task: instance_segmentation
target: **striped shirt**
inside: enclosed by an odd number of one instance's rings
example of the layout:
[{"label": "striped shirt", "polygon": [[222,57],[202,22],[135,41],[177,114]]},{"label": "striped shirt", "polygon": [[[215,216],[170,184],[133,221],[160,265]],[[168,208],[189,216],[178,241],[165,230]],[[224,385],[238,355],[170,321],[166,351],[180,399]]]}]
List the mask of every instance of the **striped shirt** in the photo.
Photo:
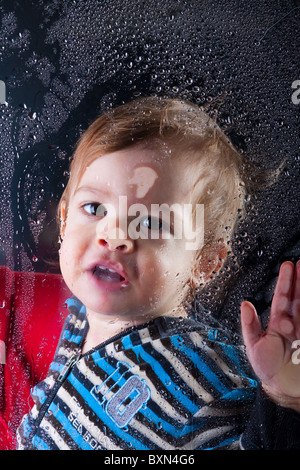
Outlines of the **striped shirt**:
[{"label": "striped shirt", "polygon": [[128,329],[85,354],[81,354],[82,345],[88,329],[85,307],[74,297],[68,300],[69,315],[65,323],[57,349],[46,379],[33,388],[32,395],[35,405],[23,419],[17,433],[19,450],[31,449],[112,450],[193,450],[225,448],[232,449],[239,448],[239,440],[255,399],[256,381],[250,376],[242,348],[232,345],[222,332],[190,319],[184,318],[160,317],[146,324]]}]

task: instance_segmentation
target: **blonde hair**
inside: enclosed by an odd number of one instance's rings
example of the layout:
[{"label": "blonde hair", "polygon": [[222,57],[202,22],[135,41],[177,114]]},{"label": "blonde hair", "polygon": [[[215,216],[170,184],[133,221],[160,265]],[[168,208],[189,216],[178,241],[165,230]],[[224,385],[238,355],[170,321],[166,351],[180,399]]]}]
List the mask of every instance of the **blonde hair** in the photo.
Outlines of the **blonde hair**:
[{"label": "blonde hair", "polygon": [[247,174],[247,166],[243,159],[213,119],[202,109],[191,103],[182,100],[152,96],[135,100],[111,110],[96,119],[88,128],[78,142],[70,167],[70,177],[67,185],[62,195],[58,210],[58,217],[61,213],[61,204],[65,203],[66,215],[70,198],[76,189],[86,168],[96,159],[106,154],[140,144],[152,146],[165,145],[172,149],[172,158],[185,158],[191,177],[191,194],[194,203],[204,204],[205,222],[205,245],[221,239],[228,241],[236,227],[237,220],[243,216]]}]

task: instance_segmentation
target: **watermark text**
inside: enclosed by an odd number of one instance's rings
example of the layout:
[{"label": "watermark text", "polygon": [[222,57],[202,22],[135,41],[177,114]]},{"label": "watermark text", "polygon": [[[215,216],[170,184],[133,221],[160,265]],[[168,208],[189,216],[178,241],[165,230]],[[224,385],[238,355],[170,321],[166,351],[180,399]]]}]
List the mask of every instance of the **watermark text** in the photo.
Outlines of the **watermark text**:
[{"label": "watermark text", "polygon": [[0,342],[0,364],[5,364],[6,362],[6,348],[5,344],[1,339]]},{"label": "watermark text", "polygon": [[0,104],[5,104],[6,102],[6,85],[4,81],[0,80]]},{"label": "watermark text", "polygon": [[293,104],[297,105],[300,104],[300,80],[295,80],[292,84],[292,89],[294,89],[295,90],[292,95],[291,97]]},{"label": "watermark text", "polygon": [[102,203],[97,206],[97,210],[95,215],[100,218],[96,228],[98,238],[113,240],[126,240],[129,236],[132,240],[143,239],[149,239],[153,240],[164,239],[176,239],[185,240],[185,250],[196,250],[202,248],[204,241],[204,204],[182,204],[176,203],[169,205],[165,203],[161,204],[151,204],[150,213],[147,206],[141,203],[137,203],[127,206],[127,196],[119,196],[119,206],[117,211],[115,205],[108,203]]}]

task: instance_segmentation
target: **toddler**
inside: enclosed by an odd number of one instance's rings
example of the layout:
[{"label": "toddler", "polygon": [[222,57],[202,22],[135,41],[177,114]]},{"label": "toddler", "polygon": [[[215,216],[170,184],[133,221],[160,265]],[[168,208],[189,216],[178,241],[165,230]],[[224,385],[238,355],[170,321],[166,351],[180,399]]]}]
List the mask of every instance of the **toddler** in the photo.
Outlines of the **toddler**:
[{"label": "toddler", "polygon": [[[34,407],[23,419],[18,431],[18,449],[171,450],[231,449],[272,447],[269,428],[274,426],[274,422],[261,428],[264,410],[268,409],[269,415],[296,427],[298,423],[299,397],[299,369],[291,360],[291,344],[299,335],[299,264],[295,272],[292,263],[282,265],[272,307],[271,319],[267,330],[263,335],[254,307],[248,302],[242,303],[242,323],[244,338],[253,373],[244,356],[244,348],[234,344],[227,333],[210,325],[206,320],[192,318],[190,306],[196,291],[200,291],[219,272],[227,258],[230,239],[244,211],[244,203],[249,177],[246,163],[211,118],[196,106],[179,100],[150,97],[133,101],[108,112],[96,120],[81,137],[72,160],[69,180],[58,207],[61,240],[60,264],[63,277],[74,296],[67,301],[70,313],[66,321],[47,378],[33,389]],[[257,407],[262,411],[258,418]]]}]

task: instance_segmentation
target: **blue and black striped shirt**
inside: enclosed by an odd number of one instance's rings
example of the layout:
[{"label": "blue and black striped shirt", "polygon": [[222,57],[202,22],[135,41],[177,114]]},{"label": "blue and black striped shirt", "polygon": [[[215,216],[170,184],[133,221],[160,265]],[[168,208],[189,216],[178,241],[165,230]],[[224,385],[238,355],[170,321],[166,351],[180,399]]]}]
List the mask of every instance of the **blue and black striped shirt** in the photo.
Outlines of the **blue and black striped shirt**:
[{"label": "blue and black striped shirt", "polygon": [[64,326],[55,356],[46,379],[34,387],[32,394],[35,404],[31,411],[24,417],[18,431],[18,449],[125,450],[171,450],[232,449],[239,448],[239,441],[254,402],[257,382],[251,377],[242,347],[232,345],[222,332],[190,319],[184,318],[160,317],[146,324],[128,329],[85,354],[81,354],[82,345],[88,329],[85,307],[74,297],[68,300],[69,315]]}]

